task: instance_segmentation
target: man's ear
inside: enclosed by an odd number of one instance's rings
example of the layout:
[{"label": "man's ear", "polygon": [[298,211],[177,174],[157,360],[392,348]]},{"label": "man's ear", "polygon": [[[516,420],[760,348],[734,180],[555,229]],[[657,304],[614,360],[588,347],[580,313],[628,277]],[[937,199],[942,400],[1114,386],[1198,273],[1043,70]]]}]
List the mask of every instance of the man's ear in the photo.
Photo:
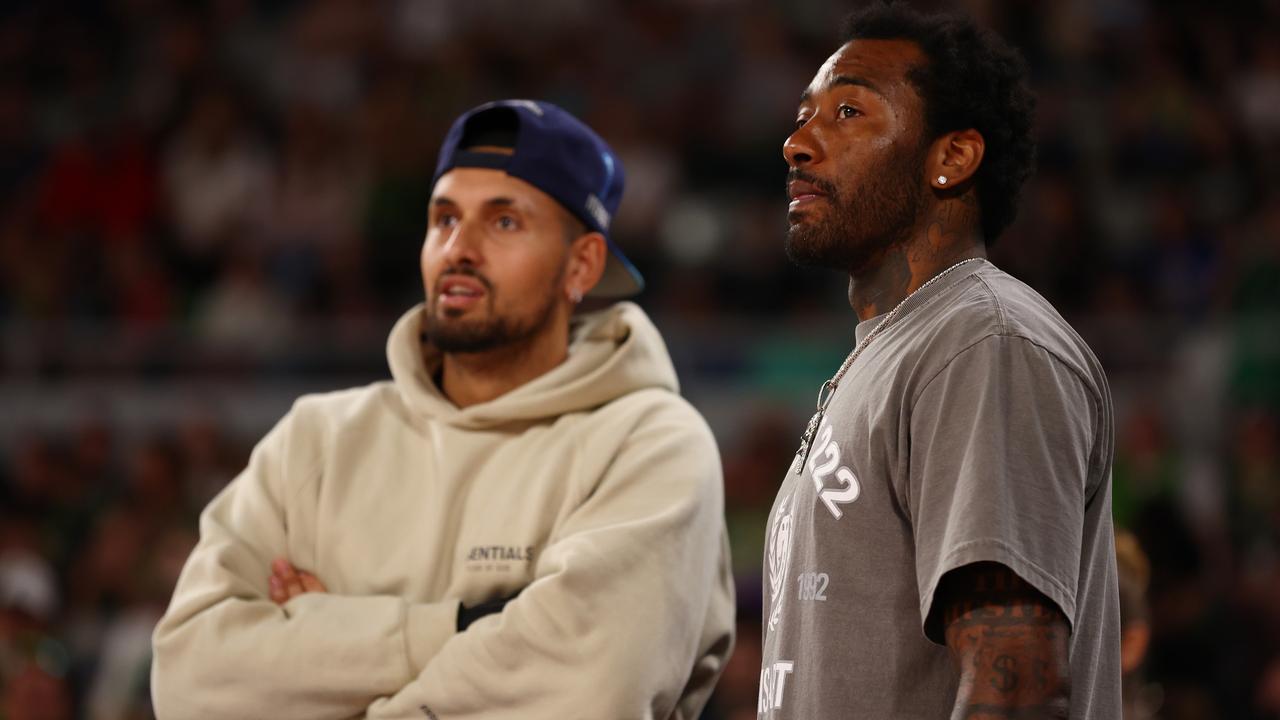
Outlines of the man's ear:
[{"label": "man's ear", "polygon": [[600,280],[603,274],[608,252],[607,241],[600,232],[587,232],[573,239],[570,244],[566,269],[563,284],[565,296],[576,305]]},{"label": "man's ear", "polygon": [[981,134],[975,129],[966,129],[945,133],[934,141],[927,158],[926,167],[928,181],[931,186],[938,190],[950,189],[962,184],[972,178],[981,164],[985,150],[985,142]]}]

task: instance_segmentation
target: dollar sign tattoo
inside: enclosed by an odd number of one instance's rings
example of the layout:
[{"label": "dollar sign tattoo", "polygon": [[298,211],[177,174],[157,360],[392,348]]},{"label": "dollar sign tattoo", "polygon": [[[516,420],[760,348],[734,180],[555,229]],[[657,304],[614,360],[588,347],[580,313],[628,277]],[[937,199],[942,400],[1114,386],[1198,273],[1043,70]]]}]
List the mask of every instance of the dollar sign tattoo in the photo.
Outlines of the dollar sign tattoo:
[{"label": "dollar sign tattoo", "polygon": [[1016,673],[1016,661],[1013,657],[1006,655],[1000,655],[993,661],[993,669],[1000,675],[999,679],[993,678],[991,682],[992,686],[1001,693],[1007,693],[1013,691],[1018,686],[1018,677]]}]

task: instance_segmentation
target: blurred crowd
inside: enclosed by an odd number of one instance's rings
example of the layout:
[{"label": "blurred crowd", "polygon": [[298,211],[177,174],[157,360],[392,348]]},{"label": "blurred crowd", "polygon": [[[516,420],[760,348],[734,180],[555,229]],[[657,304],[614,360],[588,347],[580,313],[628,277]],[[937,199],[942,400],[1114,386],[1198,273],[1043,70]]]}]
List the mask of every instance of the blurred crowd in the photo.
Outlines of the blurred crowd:
[{"label": "blurred crowd", "polygon": [[[457,113],[494,97],[544,97],[580,115],[617,148],[629,177],[614,235],[644,272],[649,287],[639,300],[665,332],[686,393],[709,417],[721,444],[740,602],[739,645],[707,717],[755,718],[759,657],[760,561],[766,515],[817,388],[850,348],[853,322],[840,276],[794,268],[782,253],[785,211],[781,150],[801,89],[838,42],[834,29],[848,7],[827,1],[365,0],[103,0],[99,2],[7,2],[0,15],[0,719],[148,718],[149,635],[195,537],[197,512],[240,468],[272,418],[234,410],[278,393],[268,409],[283,411],[299,375],[319,390],[384,375],[383,332],[422,293],[417,265],[436,146]],[[1073,0],[1051,3],[972,0],[961,5],[1025,52],[1039,96],[1040,169],[1024,192],[1019,219],[992,249],[993,261],[1047,295],[1090,343],[1108,370],[1116,403],[1115,516],[1134,539],[1124,545],[1128,616],[1150,628],[1139,665],[1125,680],[1130,716],[1193,720],[1280,718],[1280,114],[1280,5],[1270,0],[1218,4],[1145,0]]]}]

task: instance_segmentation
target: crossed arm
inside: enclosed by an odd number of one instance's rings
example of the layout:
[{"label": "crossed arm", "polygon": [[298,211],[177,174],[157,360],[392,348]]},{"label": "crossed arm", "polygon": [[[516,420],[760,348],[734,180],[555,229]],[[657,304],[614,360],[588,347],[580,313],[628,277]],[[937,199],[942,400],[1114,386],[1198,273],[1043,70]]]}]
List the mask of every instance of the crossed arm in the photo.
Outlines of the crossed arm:
[{"label": "crossed arm", "polygon": [[[290,600],[305,593],[328,593],[327,587],[313,574],[296,568],[286,557],[280,557],[273,560],[268,580],[269,596],[272,601],[282,607]],[[485,602],[473,607],[460,607],[458,615],[458,630],[462,631],[468,625],[481,617],[498,612],[515,596]]]},{"label": "crossed arm", "polygon": [[[293,423],[282,423],[258,446],[248,468],[201,515],[201,541],[184,568],[171,604],[155,633],[152,693],[161,717],[402,718],[427,714],[460,718],[641,716],[645,707],[700,708],[728,651],[731,636],[732,590],[724,544],[718,461],[709,431],[690,432],[690,422],[663,405],[638,422],[588,495],[563,519],[538,556],[532,580],[497,618],[472,624],[463,631],[456,598],[413,600],[395,595],[348,595],[307,573],[315,559],[288,554],[307,542],[289,543],[286,502],[306,502],[296,488],[320,471],[313,450],[296,448],[285,458]],[[305,513],[293,532],[307,532]]]},{"label": "crossed arm", "polygon": [[947,644],[960,676],[952,720],[1037,719],[1068,718],[1069,686],[1068,646],[1070,627],[1066,617],[1055,604],[1004,565],[984,561],[965,566],[944,575],[939,591],[939,607]]}]

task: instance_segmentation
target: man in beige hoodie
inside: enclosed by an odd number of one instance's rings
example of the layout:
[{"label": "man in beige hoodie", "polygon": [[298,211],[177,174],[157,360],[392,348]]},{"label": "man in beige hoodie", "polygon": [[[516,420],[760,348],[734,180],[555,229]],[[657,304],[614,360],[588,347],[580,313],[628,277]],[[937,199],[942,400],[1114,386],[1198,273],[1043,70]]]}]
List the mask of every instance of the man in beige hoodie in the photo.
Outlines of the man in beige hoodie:
[{"label": "man in beige hoodie", "polygon": [[421,260],[426,302],[402,316],[387,341],[392,381],[301,399],[254,450],[247,468],[203,511],[199,539],[154,636],[153,699],[160,718],[585,718],[697,718],[732,646],[733,605],[718,453],[706,423],[678,394],[676,377],[660,334],[638,306],[620,301],[592,314],[573,314],[585,294],[621,298],[640,290],[640,278],[607,235],[624,186],[622,167],[606,143],[573,116],[546,102],[501,101],[476,108],[456,120],[440,153]]}]

